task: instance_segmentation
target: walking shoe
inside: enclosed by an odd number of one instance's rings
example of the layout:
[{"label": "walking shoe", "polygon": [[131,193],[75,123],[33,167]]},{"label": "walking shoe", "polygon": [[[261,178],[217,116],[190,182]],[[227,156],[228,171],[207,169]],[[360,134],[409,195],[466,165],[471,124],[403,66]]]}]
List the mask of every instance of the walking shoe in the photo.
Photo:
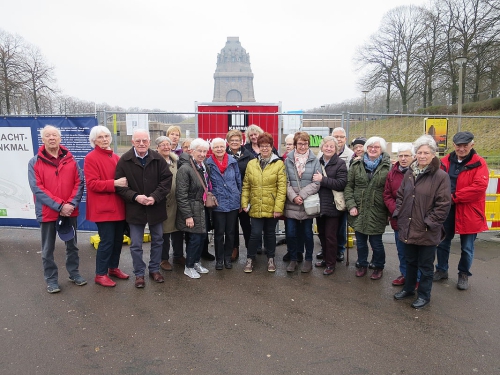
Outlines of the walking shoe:
[{"label": "walking shoe", "polygon": [[111,276],[116,277],[120,279],[129,279],[129,275],[123,272],[118,268],[109,268],[108,271],[108,275]]},{"label": "walking shoe", "polygon": [[194,263],[194,267],[196,271],[200,274],[205,274],[209,272],[209,270],[205,268],[200,264],[202,263]]},{"label": "walking shoe", "polygon": [[323,275],[330,275],[334,273],[335,268],[333,267],[326,267],[323,272]]},{"label": "walking shoe", "polygon": [[315,263],[315,267],[322,268],[326,267],[326,261],[322,260],[320,261],[319,261]]},{"label": "walking shoe", "polygon": [[51,294],[57,293],[60,292],[61,289],[60,288],[58,285],[48,285],[47,288],[47,292]]},{"label": "walking shoe", "polygon": [[356,271],[356,277],[362,277],[366,275],[367,271],[367,267],[364,267],[360,266]]},{"label": "walking shoe", "polygon": [[419,297],[419,298],[416,299],[411,305],[413,308],[418,309],[422,308],[427,305],[430,301]]},{"label": "walking shoe", "polygon": [[215,269],[218,270],[223,270],[224,266],[223,261],[221,260],[217,260],[216,262]]},{"label": "walking shoe", "polygon": [[95,283],[105,287],[112,287],[116,286],[116,283],[107,276],[109,275],[96,275],[95,278]]},{"label": "walking shoe", "polygon": [[457,288],[460,290],[467,290],[469,286],[468,281],[468,275],[465,273],[459,273],[458,278]]},{"label": "walking shoe", "polygon": [[162,260],[160,264],[160,268],[166,271],[172,271],[172,266],[169,262],[168,260]]},{"label": "walking shoe", "polygon": [[290,261],[290,254],[288,251],[283,257],[283,261],[286,262]]},{"label": "walking shoe", "polygon": [[298,254],[297,252],[297,262],[302,262],[304,258],[303,253],[299,252]]},{"label": "walking shoe", "polygon": [[149,275],[156,283],[163,283],[165,281],[164,278],[160,272],[156,271],[157,272],[150,272]]},{"label": "walking shoe", "polygon": [[305,260],[303,264],[301,270],[302,273],[307,273],[311,272],[312,268],[312,261],[310,260]]},{"label": "walking shoe", "polygon": [[321,250],[317,253],[316,258],[319,259],[323,259],[324,255],[323,254],[323,250]]},{"label": "walking shoe", "polygon": [[184,272],[184,274],[193,279],[198,279],[200,278],[200,274],[194,269],[196,268],[188,268],[186,265]]},{"label": "walking shoe", "polygon": [[182,257],[174,257],[173,260],[173,264],[177,264],[180,265],[185,266],[186,260],[184,256],[180,256]]},{"label": "walking shoe", "polygon": [[375,280],[379,280],[383,275],[383,269],[375,268],[372,273],[370,277],[370,279]]},{"label": "walking shoe", "polygon": [[448,272],[446,271],[438,270],[434,273],[433,277],[433,281],[438,281],[442,279],[448,279]]},{"label": "walking shoe", "polygon": [[294,272],[296,270],[297,266],[297,261],[290,261],[290,262],[286,269],[287,272]]},{"label": "walking shoe", "polygon": [[408,292],[403,289],[399,292],[394,294],[394,299],[398,300],[402,300],[411,297],[415,295],[415,292]]},{"label": "walking shoe", "polygon": [[247,273],[251,273],[253,270],[253,260],[251,258],[247,258],[247,260],[244,268],[244,272]]},{"label": "walking shoe", "polygon": [[136,288],[143,288],[145,287],[145,283],[144,276],[136,276],[135,285]]},{"label": "walking shoe", "polygon": [[393,280],[392,283],[393,286],[401,286],[405,284],[405,277],[402,275],[400,275],[400,276]]},{"label": "walking shoe", "polygon": [[338,252],[336,258],[337,262],[341,262],[344,261],[345,257],[344,258],[344,253],[342,252]]},{"label": "walking shoe", "polygon": [[233,249],[231,257],[231,261],[236,261],[239,257],[239,248],[236,247],[234,248]]},{"label": "walking shoe", "polygon": [[73,282],[74,283],[79,286],[82,286],[87,284],[87,282],[82,276],[78,275],[74,276],[69,276],[69,281]]},{"label": "walking shoe", "polygon": [[268,272],[274,272],[276,271],[276,267],[274,262],[274,258],[269,258],[268,261]]},{"label": "walking shoe", "polygon": [[232,269],[232,263],[231,258],[229,258],[224,261],[224,265],[226,269]]}]

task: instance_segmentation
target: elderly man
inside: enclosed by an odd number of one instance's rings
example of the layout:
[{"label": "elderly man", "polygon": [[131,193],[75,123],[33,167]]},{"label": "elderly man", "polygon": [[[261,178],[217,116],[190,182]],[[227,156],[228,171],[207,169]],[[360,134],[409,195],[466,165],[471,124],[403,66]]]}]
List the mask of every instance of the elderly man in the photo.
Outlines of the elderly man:
[{"label": "elderly man", "polygon": [[37,155],[30,160],[28,167],[28,175],[30,187],[34,195],[36,216],[41,228],[42,258],[45,279],[48,293],[56,293],[60,291],[60,287],[58,283],[58,268],[54,260],[54,255],[56,231],[65,243],[66,249],[66,268],[69,274],[69,280],[77,285],[82,286],[88,282],[79,274],[79,260],[76,231],[77,226],[78,206],[81,200],[84,188],[84,180],[82,172],[70,151],[61,144],[61,133],[59,129],[48,124],[40,131],[43,144],[39,149]]},{"label": "elderly man", "polygon": [[[341,127],[333,128],[332,135],[336,139],[338,144],[338,149],[337,153],[340,159],[341,159],[345,162],[348,169],[349,169],[350,163],[354,153],[350,148],[346,146],[346,133],[345,129]],[[346,248],[347,236],[347,222],[348,212],[344,210],[339,218],[339,223],[337,235],[338,246],[337,255],[337,261],[342,262],[344,259],[344,253]],[[317,259],[323,259],[323,253],[322,251],[317,254]]]},{"label": "elderly man", "polygon": [[485,216],[485,197],[489,179],[488,167],[484,159],[479,156],[473,148],[474,142],[474,135],[469,132],[459,132],[453,137],[454,151],[444,157],[441,161],[441,167],[449,174],[451,185],[451,191],[452,205],[448,216],[443,225],[447,236],[437,247],[437,266],[432,280],[448,279],[448,264],[451,241],[456,233],[460,235],[461,251],[461,256],[458,266],[458,278],[457,289],[464,290],[469,288],[468,277],[472,275],[470,271],[474,255],[474,242],[478,233],[488,229]]},{"label": "elderly man", "polygon": [[126,219],[130,227],[131,244],[130,249],[133,263],[134,273],[136,277],[135,288],[144,288],[145,284],[144,280],[146,265],[143,259],[143,240],[145,225],[148,224],[151,237],[151,244],[150,259],[148,267],[150,277],[157,283],[163,283],[164,279],[159,271],[163,242],[162,222],[168,218],[165,207],[165,199],[171,188],[172,180],[172,174],[165,159],[157,152],[150,149],[150,137],[149,132],[143,129],[135,129],[132,136],[132,148],[121,157],[117,164],[115,178],[127,177],[128,187],[116,187],[117,193],[124,199],[126,206]]}]

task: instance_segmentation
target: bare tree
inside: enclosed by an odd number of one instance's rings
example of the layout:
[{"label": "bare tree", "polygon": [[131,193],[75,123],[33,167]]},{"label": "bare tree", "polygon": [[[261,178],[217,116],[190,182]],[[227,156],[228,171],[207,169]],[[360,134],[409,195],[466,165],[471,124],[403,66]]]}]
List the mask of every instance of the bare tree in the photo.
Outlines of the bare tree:
[{"label": "bare tree", "polygon": [[22,57],[23,39],[19,36],[10,34],[0,29],[0,114],[2,113],[4,108],[6,113],[10,115],[11,111],[12,101],[13,97],[20,95],[20,91],[24,82],[22,75]]}]

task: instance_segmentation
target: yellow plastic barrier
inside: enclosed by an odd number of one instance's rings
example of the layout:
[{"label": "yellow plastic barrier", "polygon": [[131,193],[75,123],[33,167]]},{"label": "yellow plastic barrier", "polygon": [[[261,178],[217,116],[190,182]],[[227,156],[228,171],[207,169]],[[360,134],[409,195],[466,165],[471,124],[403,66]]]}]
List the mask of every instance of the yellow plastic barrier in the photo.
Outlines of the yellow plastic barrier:
[{"label": "yellow plastic barrier", "polygon": [[499,181],[500,175],[496,175],[492,170],[489,177],[490,178],[489,183],[486,194],[485,214],[489,230],[500,230],[500,185]]},{"label": "yellow plastic barrier", "polygon": [[[98,234],[97,234],[90,236],[90,244],[97,250],[100,240],[100,238]],[[145,233],[143,238],[143,242],[151,242],[151,236],[149,233]],[[128,236],[124,235],[123,238],[123,243],[129,245],[131,244],[131,240]]]}]

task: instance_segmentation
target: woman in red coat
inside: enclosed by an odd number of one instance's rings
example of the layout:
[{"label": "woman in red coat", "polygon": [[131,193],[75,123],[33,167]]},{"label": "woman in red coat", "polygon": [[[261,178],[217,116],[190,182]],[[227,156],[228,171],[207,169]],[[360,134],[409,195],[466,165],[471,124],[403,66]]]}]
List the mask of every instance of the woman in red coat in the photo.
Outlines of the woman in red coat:
[{"label": "woman in red coat", "polygon": [[128,279],[129,275],[125,274],[118,268],[122,247],[125,222],[125,207],[123,199],[115,193],[115,186],[127,186],[127,181],[125,177],[115,180],[115,171],[119,156],[114,154],[110,146],[112,141],[110,132],[106,127],[98,125],[91,129],[89,137],[90,145],[95,148],[84,159],[84,171],[87,190],[87,202],[86,219],[97,224],[100,240],[97,251],[96,260],[96,272],[95,283],[107,287],[112,287],[117,284],[108,277],[112,276],[122,279]]}]

